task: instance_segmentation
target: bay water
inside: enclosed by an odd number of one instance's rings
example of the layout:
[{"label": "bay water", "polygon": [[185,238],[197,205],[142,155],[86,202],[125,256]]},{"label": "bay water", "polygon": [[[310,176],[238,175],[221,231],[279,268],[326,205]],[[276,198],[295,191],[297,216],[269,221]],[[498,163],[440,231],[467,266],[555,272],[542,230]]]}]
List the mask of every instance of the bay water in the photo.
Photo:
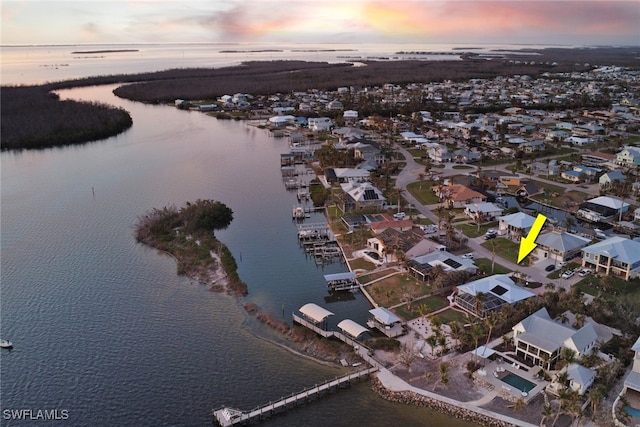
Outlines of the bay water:
[{"label": "bay water", "polygon": [[[300,250],[291,216],[296,194],[285,190],[279,170],[280,154],[288,151],[287,140],[269,137],[266,131],[235,121],[220,121],[197,112],[184,112],[168,106],[150,106],[119,99],[111,93],[115,85],[60,91],[60,97],[104,102],[125,108],[132,114],[134,126],[119,136],[81,146],[21,152],[1,153],[1,236],[0,337],[14,341],[14,350],[0,352],[0,425],[56,425],[189,426],[212,425],[211,409],[224,405],[246,410],[343,374],[341,369],[320,364],[277,345],[275,335],[243,311],[242,304],[253,301],[262,310],[291,323],[291,313],[310,301],[334,311],[333,324],[347,317],[364,325],[370,305],[360,294],[348,301],[329,303],[322,275],[346,270],[342,263],[318,266]],[[217,236],[228,245],[238,263],[240,276],[249,286],[249,295],[241,300],[209,291],[207,287],[178,276],[174,259],[135,242],[134,229],[138,217],[151,209],[198,199],[219,199],[234,211],[234,222]],[[424,409],[383,401],[363,383],[266,421],[265,426],[348,426],[359,424],[375,426],[470,425]],[[8,411],[54,410],[68,415],[63,420],[16,420]],[[306,221],[325,221],[321,213]]]}]

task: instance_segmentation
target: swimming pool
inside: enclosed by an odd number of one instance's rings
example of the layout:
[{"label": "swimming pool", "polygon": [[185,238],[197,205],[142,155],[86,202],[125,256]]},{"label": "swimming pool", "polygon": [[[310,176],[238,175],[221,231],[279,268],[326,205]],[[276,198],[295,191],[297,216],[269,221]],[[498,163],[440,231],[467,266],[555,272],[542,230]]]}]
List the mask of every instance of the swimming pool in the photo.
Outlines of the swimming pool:
[{"label": "swimming pool", "polygon": [[640,418],[640,410],[630,406],[625,406],[624,409],[626,413],[633,417],[637,417]]},{"label": "swimming pool", "polygon": [[502,381],[520,390],[520,391],[528,393],[537,385],[513,373],[509,372],[500,380]]}]

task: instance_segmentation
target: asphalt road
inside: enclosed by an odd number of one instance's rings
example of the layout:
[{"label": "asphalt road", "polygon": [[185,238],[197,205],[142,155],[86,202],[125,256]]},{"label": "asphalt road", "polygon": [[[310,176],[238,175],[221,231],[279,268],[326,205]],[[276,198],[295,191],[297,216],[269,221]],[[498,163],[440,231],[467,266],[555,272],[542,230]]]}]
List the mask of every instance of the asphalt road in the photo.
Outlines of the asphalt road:
[{"label": "asphalt road", "polygon": [[[419,180],[419,174],[424,172],[424,166],[416,162],[411,154],[404,147],[399,147],[399,151],[405,156],[406,166],[398,175],[396,179],[396,187],[405,190],[404,198],[422,214],[437,224],[439,219],[429,206],[422,205],[407,189],[408,184]],[[526,274],[529,281],[545,284],[551,282],[560,287],[567,289],[581,278],[576,273],[571,279],[550,279],[546,277],[548,273],[543,269],[551,263],[546,260],[541,260],[531,266],[524,266],[514,263],[496,255],[495,261],[509,269]],[[492,255],[491,251],[481,245],[485,240],[483,236],[475,238],[469,238],[467,245],[477,258],[486,258],[491,259]],[[438,169],[442,177],[457,175],[465,172],[458,169],[453,169],[454,163],[446,163],[444,169]],[[536,180],[571,189],[575,189],[575,184],[562,184],[537,177]],[[545,291],[544,286],[532,289],[534,293],[541,293]],[[507,173],[512,173],[505,169],[506,164],[496,168]],[[581,188],[580,191],[590,192],[594,190]]]}]

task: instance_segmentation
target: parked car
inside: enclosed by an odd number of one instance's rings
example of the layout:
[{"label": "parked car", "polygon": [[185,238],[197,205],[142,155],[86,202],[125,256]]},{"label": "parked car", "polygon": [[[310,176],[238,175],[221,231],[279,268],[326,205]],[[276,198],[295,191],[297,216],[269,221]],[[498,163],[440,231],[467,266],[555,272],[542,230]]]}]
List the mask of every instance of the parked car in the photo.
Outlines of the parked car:
[{"label": "parked car", "polygon": [[394,219],[398,220],[402,220],[405,219],[406,215],[405,212],[400,212],[393,214]]},{"label": "parked car", "polygon": [[461,256],[461,258],[468,259],[472,259],[474,258],[474,254],[471,252],[469,253],[467,253]]},{"label": "parked car", "polygon": [[584,277],[591,273],[591,269],[587,268],[583,269],[577,274],[581,277]]},{"label": "parked car", "polygon": [[497,237],[497,231],[493,229],[489,229],[486,233],[485,235],[485,239],[488,240]]},{"label": "parked car", "polygon": [[438,229],[437,226],[432,224],[433,225],[421,225],[420,227],[426,235],[427,234],[432,234],[436,232],[437,232]]},{"label": "parked car", "polygon": [[562,279],[568,279],[572,277],[575,273],[573,270],[566,270],[561,276]]},{"label": "parked car", "polygon": [[551,264],[546,267],[545,266],[545,271],[550,272],[554,270],[555,270],[555,265],[553,264]]}]

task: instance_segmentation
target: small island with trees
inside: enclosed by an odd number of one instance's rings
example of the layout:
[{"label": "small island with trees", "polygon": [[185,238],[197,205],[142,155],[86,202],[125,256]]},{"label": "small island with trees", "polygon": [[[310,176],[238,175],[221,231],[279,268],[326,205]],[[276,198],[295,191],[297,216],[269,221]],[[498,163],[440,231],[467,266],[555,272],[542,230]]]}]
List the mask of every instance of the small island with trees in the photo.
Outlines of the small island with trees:
[{"label": "small island with trees", "polygon": [[233,211],[223,203],[215,200],[198,200],[192,203],[188,202],[181,209],[174,206],[153,209],[140,217],[136,226],[136,240],[147,245],[172,255],[177,260],[177,272],[201,283],[211,285],[213,290],[224,291],[231,295],[242,296],[248,293],[247,285],[238,277],[236,261],[227,247],[215,237],[215,231],[227,228],[233,220]]}]

